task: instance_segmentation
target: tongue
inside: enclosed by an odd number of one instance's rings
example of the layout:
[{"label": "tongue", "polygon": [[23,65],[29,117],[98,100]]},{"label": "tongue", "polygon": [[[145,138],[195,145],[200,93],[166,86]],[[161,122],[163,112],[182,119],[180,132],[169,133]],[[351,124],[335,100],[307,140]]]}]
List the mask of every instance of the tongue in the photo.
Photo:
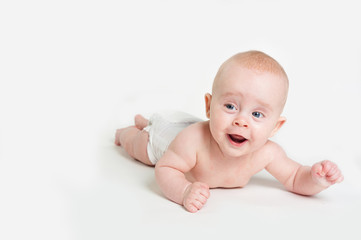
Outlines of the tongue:
[{"label": "tongue", "polygon": [[237,142],[241,142],[245,140],[245,138],[239,135],[233,135],[231,134],[230,136],[233,141]]}]

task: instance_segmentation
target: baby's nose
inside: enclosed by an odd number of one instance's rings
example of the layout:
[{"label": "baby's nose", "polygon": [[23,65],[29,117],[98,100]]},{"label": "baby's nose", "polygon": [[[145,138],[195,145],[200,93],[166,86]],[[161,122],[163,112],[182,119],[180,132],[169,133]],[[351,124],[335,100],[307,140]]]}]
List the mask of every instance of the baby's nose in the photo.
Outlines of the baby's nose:
[{"label": "baby's nose", "polygon": [[234,118],[233,125],[240,127],[246,127],[246,128],[248,127],[248,123],[243,119],[239,118],[236,118],[235,120]]}]

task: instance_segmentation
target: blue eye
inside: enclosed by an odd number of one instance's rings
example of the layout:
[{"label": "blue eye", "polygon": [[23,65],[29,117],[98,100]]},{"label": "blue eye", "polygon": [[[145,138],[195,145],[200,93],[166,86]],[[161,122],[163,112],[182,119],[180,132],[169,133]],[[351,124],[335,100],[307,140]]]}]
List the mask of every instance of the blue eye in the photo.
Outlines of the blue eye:
[{"label": "blue eye", "polygon": [[224,106],[229,110],[235,110],[235,106],[232,104],[225,104]]},{"label": "blue eye", "polygon": [[261,113],[259,112],[252,112],[252,115],[256,118],[260,118],[265,116]]}]

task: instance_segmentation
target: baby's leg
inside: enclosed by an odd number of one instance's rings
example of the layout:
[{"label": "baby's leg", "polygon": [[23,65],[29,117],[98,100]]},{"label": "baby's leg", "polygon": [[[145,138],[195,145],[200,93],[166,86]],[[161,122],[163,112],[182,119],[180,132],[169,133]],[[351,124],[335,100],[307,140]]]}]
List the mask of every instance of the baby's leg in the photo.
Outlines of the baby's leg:
[{"label": "baby's leg", "polygon": [[149,120],[145,118],[141,115],[137,114],[139,115],[136,115],[134,119],[135,125],[139,130],[141,130],[147,126],[148,126]]},{"label": "baby's leg", "polygon": [[[142,130],[148,125],[149,121],[149,120],[143,117],[143,116],[139,114],[134,117],[134,119],[135,127],[139,129],[140,130]],[[117,146],[121,146],[119,138],[120,134],[125,128],[121,129],[117,129],[115,139],[115,143]]]},{"label": "baby's leg", "polygon": [[129,127],[116,130],[115,144],[124,148],[129,155],[143,163],[147,165],[153,166],[154,165],[149,159],[147,151],[148,139],[149,137],[148,132],[139,130],[136,126],[131,126]]}]

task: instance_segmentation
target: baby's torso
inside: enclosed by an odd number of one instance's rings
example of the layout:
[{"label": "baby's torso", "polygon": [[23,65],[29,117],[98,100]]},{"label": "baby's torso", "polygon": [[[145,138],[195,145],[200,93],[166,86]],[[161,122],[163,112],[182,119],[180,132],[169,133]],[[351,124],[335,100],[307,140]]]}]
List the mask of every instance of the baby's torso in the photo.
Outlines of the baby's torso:
[{"label": "baby's torso", "polygon": [[214,149],[207,148],[208,141],[204,137],[205,141],[200,144],[200,148],[196,155],[197,155],[196,165],[186,174],[186,178],[193,183],[197,181],[206,183],[211,188],[233,188],[245,186],[253,175],[265,168],[265,162],[254,157],[258,154],[252,154],[252,156],[245,157],[242,159],[226,159],[222,158],[222,154],[217,153]]},{"label": "baby's torso", "polygon": [[[225,164],[225,166],[222,166],[222,159],[213,159],[204,155],[198,157],[196,166],[187,173],[186,174],[187,179],[192,182],[196,182],[197,181],[206,183],[211,188],[227,188],[244,187],[249,181],[252,176],[263,169],[265,166],[256,166],[251,163]],[[214,162],[219,161],[219,164],[218,164]]]}]

